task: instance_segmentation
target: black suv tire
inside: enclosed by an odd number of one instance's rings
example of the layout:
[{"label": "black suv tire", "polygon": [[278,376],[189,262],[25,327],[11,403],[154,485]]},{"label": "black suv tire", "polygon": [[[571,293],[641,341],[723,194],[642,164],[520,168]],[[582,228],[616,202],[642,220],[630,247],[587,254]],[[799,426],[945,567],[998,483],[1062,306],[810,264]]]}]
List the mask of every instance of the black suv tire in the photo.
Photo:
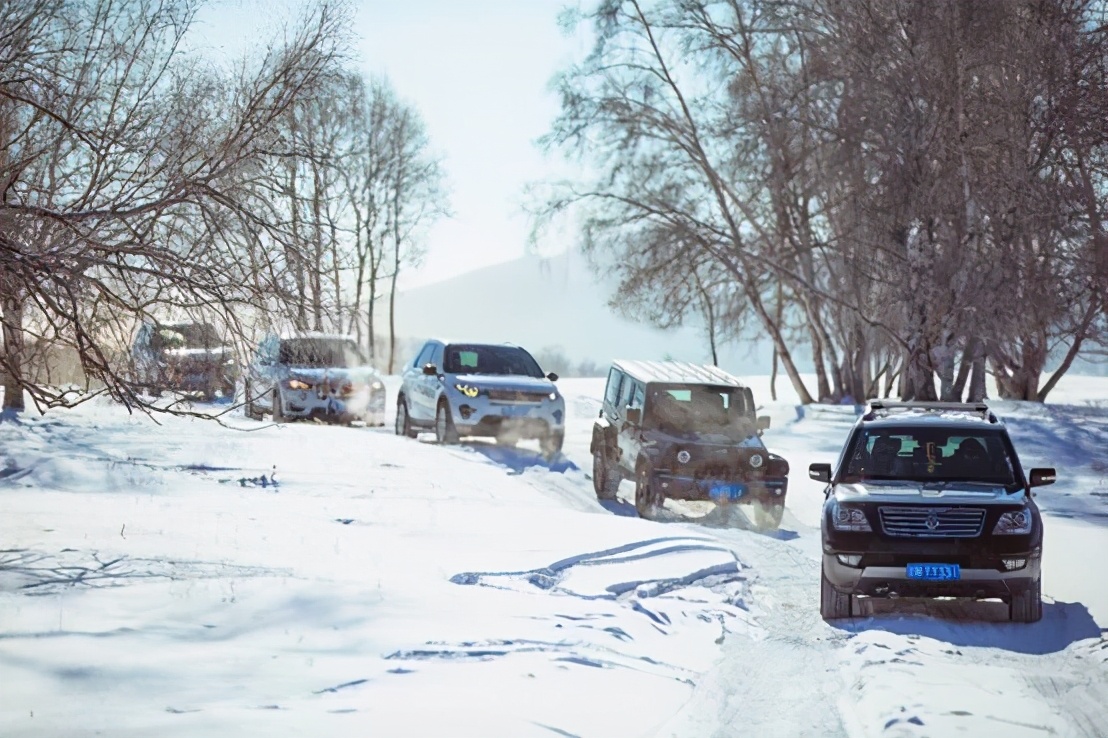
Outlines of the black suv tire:
[{"label": "black suv tire", "polygon": [[1030,623],[1039,621],[1042,617],[1041,582],[1041,578],[1035,580],[1033,584],[1025,588],[1013,592],[1009,605],[1009,620],[1013,622]]},{"label": "black suv tire", "polygon": [[547,460],[553,460],[561,452],[564,442],[564,431],[550,431],[540,441],[540,448],[543,455]]},{"label": "black suv tire", "polygon": [[838,592],[831,584],[821,566],[821,586],[820,609],[821,617],[825,620],[835,620],[853,617],[853,600],[852,595]]},{"label": "black suv tire", "polygon": [[779,527],[783,518],[784,508],[783,504],[763,504],[759,502],[755,502],[753,506],[754,524],[759,531],[777,530]]},{"label": "black suv tire", "polygon": [[592,476],[595,492],[598,500],[605,500],[609,501],[616,500],[621,478],[619,470],[607,460],[603,447],[598,447],[593,454],[593,467]]}]

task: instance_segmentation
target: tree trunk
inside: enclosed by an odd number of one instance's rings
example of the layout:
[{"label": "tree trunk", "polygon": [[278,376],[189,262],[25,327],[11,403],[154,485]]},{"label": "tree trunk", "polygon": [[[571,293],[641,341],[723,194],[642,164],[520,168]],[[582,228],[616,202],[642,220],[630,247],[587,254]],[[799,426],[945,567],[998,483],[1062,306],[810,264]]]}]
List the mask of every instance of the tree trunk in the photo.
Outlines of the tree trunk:
[{"label": "tree trunk", "polygon": [[778,370],[778,355],[776,350],[774,350],[772,358],[770,384],[771,401],[777,401],[776,382]]},{"label": "tree trunk", "polygon": [[25,410],[23,387],[21,383],[24,352],[24,340],[23,323],[24,307],[22,294],[15,293],[2,296],[2,315],[0,315],[0,326],[3,330],[4,363],[7,368],[6,372],[1,366],[4,392],[2,412],[20,412]]}]

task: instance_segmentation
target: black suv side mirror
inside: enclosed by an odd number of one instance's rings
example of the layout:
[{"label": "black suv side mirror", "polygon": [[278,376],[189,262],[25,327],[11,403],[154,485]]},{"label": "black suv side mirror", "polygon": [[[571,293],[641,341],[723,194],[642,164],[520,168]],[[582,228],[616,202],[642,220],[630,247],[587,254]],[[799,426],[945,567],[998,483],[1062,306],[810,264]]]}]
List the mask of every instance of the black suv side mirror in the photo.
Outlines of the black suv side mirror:
[{"label": "black suv side mirror", "polygon": [[557,382],[559,378],[559,375],[553,372],[551,372],[546,375],[547,379],[552,382]]},{"label": "black suv side mirror", "polygon": [[812,463],[809,467],[809,475],[812,480],[825,483],[829,483],[831,479],[831,465],[828,463]]},{"label": "black suv side mirror", "polygon": [[625,422],[633,426],[637,426],[641,425],[642,417],[642,410],[639,408],[627,407],[625,411]]},{"label": "black suv side mirror", "polygon": [[770,416],[758,416],[756,420],[756,426],[758,431],[762,432],[769,429],[771,424],[771,420]]},{"label": "black suv side mirror", "polygon": [[1029,487],[1035,487],[1053,484],[1056,480],[1056,470],[1053,468],[1032,468],[1029,473]]},{"label": "black suv side mirror", "polygon": [[423,365],[422,371],[424,375],[431,376],[437,376],[438,372],[436,365],[432,363],[428,363]]}]

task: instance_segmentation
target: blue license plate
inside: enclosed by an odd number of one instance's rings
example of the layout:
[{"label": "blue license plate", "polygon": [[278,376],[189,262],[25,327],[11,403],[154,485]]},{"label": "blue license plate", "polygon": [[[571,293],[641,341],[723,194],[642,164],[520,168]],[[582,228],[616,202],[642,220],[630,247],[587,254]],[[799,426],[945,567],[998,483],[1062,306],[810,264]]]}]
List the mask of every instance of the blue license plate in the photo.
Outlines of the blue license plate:
[{"label": "blue license plate", "polygon": [[912,579],[928,581],[952,581],[960,579],[960,566],[955,564],[908,564],[906,568],[906,575],[908,579]]},{"label": "blue license plate", "polygon": [[739,499],[745,494],[746,488],[744,484],[732,483],[714,483],[710,486],[709,493],[710,497],[714,499],[731,500]]},{"label": "blue license plate", "polygon": [[503,416],[510,417],[517,417],[527,415],[530,410],[530,408],[526,406],[504,406],[500,411]]}]

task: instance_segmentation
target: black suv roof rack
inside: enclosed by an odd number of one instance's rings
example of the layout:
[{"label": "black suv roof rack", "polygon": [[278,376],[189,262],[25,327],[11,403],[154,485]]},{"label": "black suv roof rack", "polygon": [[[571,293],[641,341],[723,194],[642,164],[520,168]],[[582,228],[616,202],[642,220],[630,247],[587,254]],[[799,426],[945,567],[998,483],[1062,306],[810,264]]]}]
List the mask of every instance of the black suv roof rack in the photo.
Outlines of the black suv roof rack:
[{"label": "black suv roof rack", "polygon": [[900,410],[907,411],[914,410],[932,412],[956,412],[979,415],[983,419],[991,423],[999,422],[996,416],[984,402],[965,403],[957,402],[913,401],[900,401],[876,399],[868,400],[868,410],[864,416],[864,420],[873,420],[880,416],[887,416],[890,410]]}]

